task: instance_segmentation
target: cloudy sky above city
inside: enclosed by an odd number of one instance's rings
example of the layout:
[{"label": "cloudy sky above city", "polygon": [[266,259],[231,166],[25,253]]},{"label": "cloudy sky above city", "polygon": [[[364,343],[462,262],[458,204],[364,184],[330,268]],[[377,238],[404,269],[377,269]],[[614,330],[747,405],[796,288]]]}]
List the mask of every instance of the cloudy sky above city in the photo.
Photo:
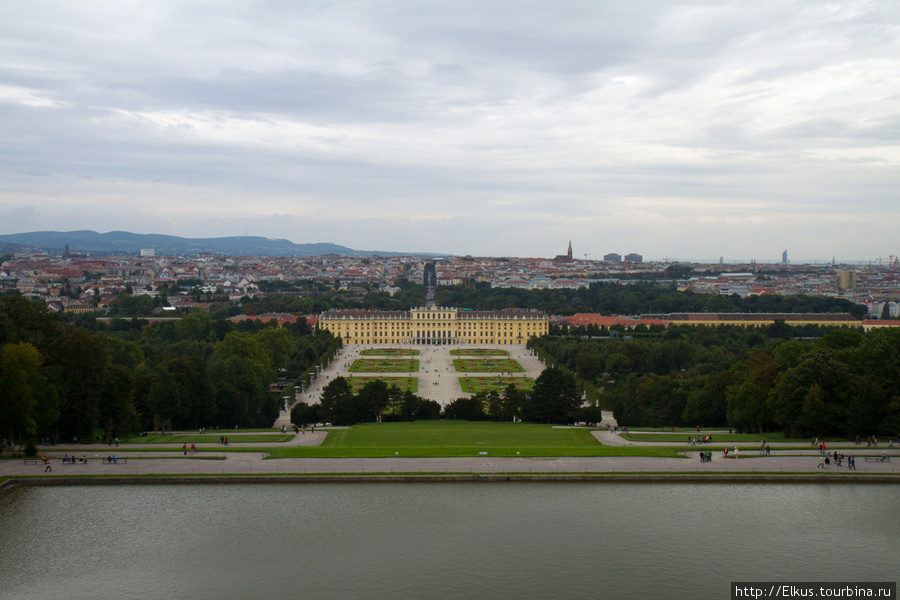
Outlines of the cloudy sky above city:
[{"label": "cloudy sky above city", "polygon": [[0,233],[85,229],[207,237],[250,234],[303,242],[332,242],[356,249],[542,257],[564,253],[570,238],[577,257],[638,251],[648,258],[776,260],[786,248],[792,260],[875,260],[900,250],[900,4],[896,2],[746,1],[677,2],[369,1],[51,2],[6,2],[0,27]]}]

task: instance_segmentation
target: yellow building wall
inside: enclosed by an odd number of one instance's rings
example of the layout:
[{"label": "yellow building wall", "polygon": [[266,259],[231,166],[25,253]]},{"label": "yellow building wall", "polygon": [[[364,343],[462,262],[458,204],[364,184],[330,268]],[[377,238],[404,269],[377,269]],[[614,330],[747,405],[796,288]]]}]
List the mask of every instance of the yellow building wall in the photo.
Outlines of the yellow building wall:
[{"label": "yellow building wall", "polygon": [[507,345],[526,343],[529,337],[546,335],[549,330],[549,320],[546,316],[537,314],[533,317],[511,318],[498,312],[493,316],[469,316],[454,309],[436,307],[415,309],[409,311],[409,318],[400,318],[381,316],[350,316],[346,313],[340,312],[330,318],[327,312],[319,317],[319,326],[349,344],[429,344],[439,340],[444,343],[457,343]]}]

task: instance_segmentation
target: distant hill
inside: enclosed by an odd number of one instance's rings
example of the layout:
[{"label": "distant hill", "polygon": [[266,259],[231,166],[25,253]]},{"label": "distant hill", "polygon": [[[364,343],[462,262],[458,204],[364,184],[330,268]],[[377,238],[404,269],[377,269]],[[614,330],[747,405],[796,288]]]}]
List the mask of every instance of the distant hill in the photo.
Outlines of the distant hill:
[{"label": "distant hill", "polygon": [[143,249],[153,249],[157,255],[194,255],[202,253],[237,256],[316,256],[330,254],[349,256],[424,254],[356,250],[332,243],[318,243],[298,244],[282,239],[272,239],[254,236],[209,238],[186,238],[156,234],[138,234],[118,231],[103,233],[87,230],[66,232],[56,232],[50,231],[0,235],[0,245],[9,246],[13,249],[30,248],[62,252],[67,244],[73,253],[138,254]]}]

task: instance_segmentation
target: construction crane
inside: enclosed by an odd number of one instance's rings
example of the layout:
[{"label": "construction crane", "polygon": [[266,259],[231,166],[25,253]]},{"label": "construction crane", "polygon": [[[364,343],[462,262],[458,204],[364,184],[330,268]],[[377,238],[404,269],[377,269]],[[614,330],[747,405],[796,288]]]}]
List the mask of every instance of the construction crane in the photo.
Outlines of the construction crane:
[{"label": "construction crane", "polygon": [[584,261],[587,262],[589,254],[590,253],[584,253]]}]

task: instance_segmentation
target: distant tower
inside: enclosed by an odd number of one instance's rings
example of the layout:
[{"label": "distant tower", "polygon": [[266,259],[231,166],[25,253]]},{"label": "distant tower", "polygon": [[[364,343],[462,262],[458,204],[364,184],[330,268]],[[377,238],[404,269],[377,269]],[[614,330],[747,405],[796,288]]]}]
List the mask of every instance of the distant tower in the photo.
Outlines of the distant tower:
[{"label": "distant tower", "polygon": [[436,271],[436,266],[434,262],[429,262],[425,264],[423,278],[424,287],[426,288],[426,307],[430,308],[435,306]]},{"label": "distant tower", "polygon": [[567,256],[568,260],[571,261],[573,260],[573,252],[572,247],[571,240],[570,238],[568,247]]},{"label": "distant tower", "polygon": [[783,265],[787,265],[788,263],[788,254],[786,249],[785,249],[782,254],[782,263]]},{"label": "distant tower", "polygon": [[70,252],[69,245],[66,243],[64,251],[63,258],[67,258],[70,256]]}]

